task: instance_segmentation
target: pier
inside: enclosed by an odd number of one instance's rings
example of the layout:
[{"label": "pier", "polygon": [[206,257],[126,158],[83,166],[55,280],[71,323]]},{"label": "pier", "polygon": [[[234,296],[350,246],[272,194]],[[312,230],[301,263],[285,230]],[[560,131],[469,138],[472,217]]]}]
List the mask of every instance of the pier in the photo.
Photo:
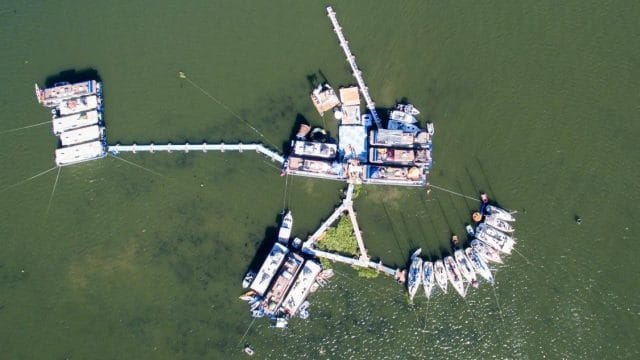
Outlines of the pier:
[{"label": "pier", "polygon": [[362,76],[362,71],[359,70],[355,61],[355,57],[352,53],[348,45],[348,42],[343,34],[335,12],[330,5],[327,9],[327,15],[331,21],[333,26],[333,29],[337,36],[341,47],[352,70],[352,73],[356,80],[359,88],[365,100],[367,109],[371,112],[373,118],[378,128],[382,130],[382,123],[377,113],[374,102],[369,94],[368,89]]},{"label": "pier", "polygon": [[201,144],[191,144],[187,143],[181,144],[157,144],[151,143],[147,145],[134,144],[128,145],[117,144],[108,146],[108,151],[114,154],[125,152],[135,153],[142,152],[147,152],[151,153],[160,152],[166,152],[170,153],[174,151],[187,153],[191,151],[200,151],[205,153],[209,151],[217,151],[221,152],[230,151],[236,151],[241,153],[244,151],[254,151],[262,154],[268,157],[273,161],[283,164],[285,160],[283,156],[259,143],[245,144],[240,143],[234,144],[227,144],[223,143],[213,144],[208,144],[205,142]]},{"label": "pier", "polygon": [[[355,187],[353,184],[349,184],[346,193],[346,197],[342,202],[334,211],[307,240],[303,243],[302,252],[306,254],[339,262],[354,266],[367,267],[383,272],[391,276],[396,276],[398,269],[394,269],[384,265],[382,262],[375,262],[371,261],[367,253],[362,235],[353,206],[353,194]],[[316,249],[314,245],[327,230],[345,211],[349,214],[360,253],[359,258],[354,258]]]}]

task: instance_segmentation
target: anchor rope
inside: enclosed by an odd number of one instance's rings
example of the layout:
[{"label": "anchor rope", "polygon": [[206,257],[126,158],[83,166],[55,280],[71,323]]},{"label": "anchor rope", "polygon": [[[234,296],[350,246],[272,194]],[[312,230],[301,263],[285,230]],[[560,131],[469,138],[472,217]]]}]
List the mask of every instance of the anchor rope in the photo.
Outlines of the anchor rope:
[{"label": "anchor rope", "polygon": [[431,184],[429,184],[430,187],[443,191],[447,192],[454,195],[462,197],[479,202],[480,202],[480,200],[474,197],[469,196],[441,187]]},{"label": "anchor rope", "polygon": [[228,106],[220,100],[215,97],[192,80],[183,72],[179,72],[179,77],[184,79],[197,89],[199,90],[206,96],[215,102],[234,117],[241,121],[272,146],[277,149],[277,145],[268,138],[260,131],[249,122],[241,117]]}]

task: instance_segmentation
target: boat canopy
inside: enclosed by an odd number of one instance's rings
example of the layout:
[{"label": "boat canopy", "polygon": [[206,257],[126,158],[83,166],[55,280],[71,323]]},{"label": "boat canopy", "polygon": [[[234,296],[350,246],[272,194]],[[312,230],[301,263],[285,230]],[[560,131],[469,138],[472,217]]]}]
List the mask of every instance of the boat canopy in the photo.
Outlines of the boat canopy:
[{"label": "boat canopy", "polygon": [[55,160],[57,165],[62,166],[98,158],[106,156],[105,146],[102,142],[98,141],[91,142],[78,145],[60,148],[55,151]]},{"label": "boat canopy", "polygon": [[84,112],[90,110],[97,109],[99,105],[99,100],[97,95],[91,95],[87,96],[65,100],[61,102],[58,108],[59,114],[62,116],[70,115],[75,113]]},{"label": "boat canopy", "polygon": [[90,126],[72,130],[61,133],[60,138],[62,146],[67,146],[74,145],[94,140],[100,139],[102,134],[102,128],[97,125]]},{"label": "boat canopy", "polygon": [[83,112],[67,116],[53,118],[53,131],[55,135],[59,135],[63,132],[78,128],[97,124],[100,120],[100,113],[96,110],[90,110],[92,111]]},{"label": "boat canopy", "polygon": [[258,295],[262,296],[267,290],[276,273],[283,261],[286,255],[289,251],[287,247],[281,244],[276,242],[261,267],[250,287],[250,289],[254,290]]}]

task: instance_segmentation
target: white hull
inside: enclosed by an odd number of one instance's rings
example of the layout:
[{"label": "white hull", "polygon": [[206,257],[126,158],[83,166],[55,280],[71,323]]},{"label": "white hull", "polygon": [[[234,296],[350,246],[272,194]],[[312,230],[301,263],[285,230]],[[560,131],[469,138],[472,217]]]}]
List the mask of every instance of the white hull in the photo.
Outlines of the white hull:
[{"label": "white hull", "polygon": [[496,206],[491,205],[487,205],[485,209],[488,215],[494,216],[500,219],[505,221],[512,222],[516,221],[516,220],[512,213],[509,212],[503,209]]},{"label": "white hull", "polygon": [[[509,236],[501,237],[497,237],[500,233],[494,229],[487,227],[481,230],[476,232],[476,238],[480,240],[503,253],[507,254],[511,254],[511,252],[515,243],[513,239]],[[497,235],[493,237],[491,234]]]},{"label": "white hull", "polygon": [[467,258],[462,250],[457,250],[454,254],[457,263],[460,271],[463,277],[473,286],[477,288],[479,285],[475,271]]},{"label": "white hull", "polygon": [[495,216],[485,216],[485,222],[486,224],[491,226],[498,230],[509,233],[513,232],[514,230],[513,226],[508,222],[501,219]]},{"label": "white hull", "polygon": [[474,269],[476,273],[483,277],[492,284],[494,283],[494,279],[492,274],[486,262],[471,248],[467,248],[465,251],[466,255]]},{"label": "white hull", "polygon": [[448,278],[451,283],[456,291],[458,292],[461,297],[465,297],[465,292],[463,279],[457,264],[452,256],[448,256],[445,258],[445,262],[447,273]]},{"label": "white hull", "polygon": [[446,270],[442,260],[437,260],[434,264],[434,273],[436,281],[438,285],[442,290],[445,293],[447,293],[447,289],[448,283],[447,279]]},{"label": "white hull", "polygon": [[291,236],[293,221],[293,219],[291,211],[288,211],[286,215],[284,217],[281,226],[279,230],[278,239],[278,241],[284,244],[287,244]]},{"label": "white hull", "polygon": [[426,297],[428,298],[432,295],[435,284],[435,276],[434,272],[433,263],[429,261],[425,261],[423,264],[423,285],[425,292]]},{"label": "white hull", "polygon": [[418,249],[412,256],[412,262],[408,274],[408,279],[407,283],[409,295],[412,301],[417,292],[422,281],[422,272],[423,260],[419,256],[421,249]]},{"label": "white hull", "polygon": [[470,243],[473,249],[481,258],[487,262],[493,262],[502,264],[503,263],[497,250],[494,249],[479,239],[475,239]]}]

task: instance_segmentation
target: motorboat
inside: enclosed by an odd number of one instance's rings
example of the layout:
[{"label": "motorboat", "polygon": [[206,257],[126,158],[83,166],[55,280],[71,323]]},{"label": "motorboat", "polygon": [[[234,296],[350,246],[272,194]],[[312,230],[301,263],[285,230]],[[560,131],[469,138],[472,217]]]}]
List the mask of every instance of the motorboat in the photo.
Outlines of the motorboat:
[{"label": "motorboat", "polygon": [[470,247],[465,249],[465,253],[476,273],[483,277],[493,285],[494,283],[494,279],[490,269],[485,261]]},{"label": "motorboat", "polygon": [[491,246],[497,250],[503,253],[507,254],[511,254],[515,242],[513,238],[491,227],[481,224],[478,228],[476,232],[476,238]]},{"label": "motorboat", "polygon": [[441,288],[444,293],[447,293],[447,285],[448,285],[446,272],[445,267],[442,260],[438,260],[434,262],[434,271],[436,282],[440,288]]},{"label": "motorboat", "polygon": [[455,259],[458,265],[458,267],[462,275],[473,287],[477,288],[479,285],[475,271],[469,260],[467,258],[462,250],[456,250],[454,254]]},{"label": "motorboat", "polygon": [[407,285],[410,299],[412,301],[417,292],[422,279],[422,274],[423,260],[419,256],[421,252],[421,249],[417,249],[413,254],[411,258],[412,262],[409,269]]},{"label": "motorboat", "polygon": [[278,241],[286,245],[288,242],[290,238],[292,230],[293,220],[292,214],[289,210],[284,217],[282,221],[282,223],[280,227],[278,237]]},{"label": "motorboat", "polygon": [[464,282],[460,271],[458,266],[456,262],[452,256],[448,256],[444,259],[447,272],[448,279],[452,284],[455,290],[459,293],[461,297],[465,297],[465,293]]},{"label": "motorboat", "polygon": [[468,223],[465,227],[466,230],[469,236],[475,236],[475,231],[473,227],[469,224]]},{"label": "motorboat", "polygon": [[433,263],[429,261],[423,261],[423,274],[422,279],[423,285],[425,292],[426,297],[428,298],[432,295],[433,289],[435,286],[435,276],[433,267]]},{"label": "motorboat", "polygon": [[512,213],[506,210],[496,206],[491,205],[487,205],[484,209],[485,210],[485,214],[490,216],[494,216],[504,221],[511,222],[515,222],[516,220]]},{"label": "motorboat", "polygon": [[288,327],[288,322],[287,318],[283,317],[277,317],[271,319],[275,322],[271,325],[271,327],[283,329]]},{"label": "motorboat", "polygon": [[471,243],[471,245],[476,254],[480,256],[486,262],[493,262],[502,264],[503,262],[500,257],[499,252],[479,239],[474,239]]},{"label": "motorboat", "polygon": [[244,289],[248,288],[255,278],[256,273],[253,271],[249,271],[245,276],[243,280],[242,285],[243,289]]},{"label": "motorboat", "polygon": [[484,221],[486,224],[491,226],[501,231],[509,233],[513,232],[515,230],[512,225],[508,222],[494,215],[487,215],[489,216],[485,216]]}]

